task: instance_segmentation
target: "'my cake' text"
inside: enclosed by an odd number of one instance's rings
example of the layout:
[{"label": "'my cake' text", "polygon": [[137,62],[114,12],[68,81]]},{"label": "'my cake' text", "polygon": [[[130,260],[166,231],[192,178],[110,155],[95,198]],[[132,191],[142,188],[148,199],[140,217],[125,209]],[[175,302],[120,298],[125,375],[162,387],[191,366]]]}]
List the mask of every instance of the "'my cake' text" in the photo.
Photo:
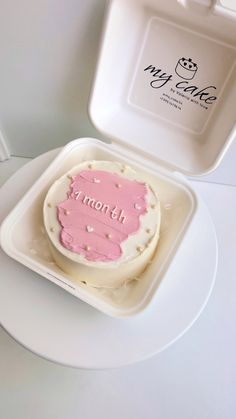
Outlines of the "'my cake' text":
[{"label": "'my cake' text", "polygon": [[[176,83],[175,86],[176,88],[192,95],[192,97],[197,98],[201,101],[209,105],[213,104],[217,97],[213,95],[215,89],[217,88],[213,85],[207,86],[203,88],[197,86],[192,84],[188,80],[183,80]],[[172,81],[173,83],[173,74],[168,74],[161,69],[154,66],[155,65],[150,65],[143,69],[152,76],[152,80],[150,82],[150,86],[154,89],[159,89],[163,87],[168,83]]]}]

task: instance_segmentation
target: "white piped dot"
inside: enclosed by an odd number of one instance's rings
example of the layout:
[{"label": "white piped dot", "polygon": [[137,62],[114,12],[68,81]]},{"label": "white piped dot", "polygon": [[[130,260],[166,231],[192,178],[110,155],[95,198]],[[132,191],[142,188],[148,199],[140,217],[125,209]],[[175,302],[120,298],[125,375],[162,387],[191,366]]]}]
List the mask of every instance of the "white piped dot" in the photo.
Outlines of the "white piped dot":
[{"label": "white piped dot", "polygon": [[86,227],[87,232],[90,233],[94,231],[94,228],[92,226],[88,225]]},{"label": "white piped dot", "polygon": [[31,254],[36,255],[37,253],[37,251],[35,249],[31,248],[30,251]]},{"label": "white piped dot", "polygon": [[134,206],[135,209],[140,210],[141,210],[142,207],[137,203],[135,203]]},{"label": "white piped dot", "polygon": [[101,183],[100,179],[95,178],[94,177],[93,182],[98,184]]}]

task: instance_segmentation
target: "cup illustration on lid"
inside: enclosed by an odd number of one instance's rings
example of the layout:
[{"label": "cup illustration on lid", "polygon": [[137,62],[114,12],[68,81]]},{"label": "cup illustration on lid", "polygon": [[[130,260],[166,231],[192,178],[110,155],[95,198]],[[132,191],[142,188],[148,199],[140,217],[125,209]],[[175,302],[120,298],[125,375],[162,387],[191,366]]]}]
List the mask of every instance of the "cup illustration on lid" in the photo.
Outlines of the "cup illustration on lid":
[{"label": "cup illustration on lid", "polygon": [[196,73],[198,68],[196,63],[193,62],[191,58],[187,59],[183,57],[180,59],[179,59],[175,68],[175,71],[178,76],[186,80],[190,80],[193,79]]}]

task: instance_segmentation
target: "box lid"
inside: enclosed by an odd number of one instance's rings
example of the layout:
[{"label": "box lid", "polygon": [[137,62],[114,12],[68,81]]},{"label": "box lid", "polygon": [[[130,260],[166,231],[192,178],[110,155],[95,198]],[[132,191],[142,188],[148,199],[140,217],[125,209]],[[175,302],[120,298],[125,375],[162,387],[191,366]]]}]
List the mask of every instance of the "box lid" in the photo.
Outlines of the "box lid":
[{"label": "box lid", "polygon": [[236,80],[235,62],[236,56],[236,13],[227,9],[227,13],[219,2],[192,0],[171,0],[167,2],[162,0],[111,0],[108,7],[95,79],[90,99],[89,112],[92,122],[103,134],[132,148],[163,164],[188,175],[202,175],[216,168],[236,134],[235,122]]}]

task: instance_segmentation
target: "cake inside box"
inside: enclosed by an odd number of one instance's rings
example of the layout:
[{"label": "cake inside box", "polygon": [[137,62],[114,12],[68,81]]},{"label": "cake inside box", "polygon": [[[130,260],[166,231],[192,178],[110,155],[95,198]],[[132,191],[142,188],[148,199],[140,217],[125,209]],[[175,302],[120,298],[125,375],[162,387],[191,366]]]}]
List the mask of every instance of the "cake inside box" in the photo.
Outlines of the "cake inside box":
[{"label": "cake inside box", "polygon": [[16,259],[30,267],[85,301],[110,314],[119,315],[124,315],[129,312],[134,313],[145,307],[162,280],[163,276],[180,244],[184,233],[196,209],[195,197],[191,190],[179,180],[157,171],[153,172],[133,162],[132,166],[139,174],[141,180],[145,183],[151,184],[157,192],[160,201],[162,217],[159,242],[152,259],[138,280],[134,280],[121,287],[111,290],[104,287],[99,288],[86,285],[60,269],[55,262],[50,251],[43,223],[43,203],[47,192],[52,183],[69,170],[77,163],[91,159],[112,161],[118,161],[122,164],[130,165],[130,160],[120,153],[114,152],[107,145],[89,140],[85,142],[78,142],[72,147],[66,147],[61,157],[51,168],[49,173],[42,176],[40,188],[34,186],[26,202],[21,204],[21,209],[16,211],[15,220],[9,229],[12,245]]},{"label": "cake inside box", "polygon": [[138,280],[140,275],[150,261],[152,257],[158,242],[161,216],[159,199],[151,185],[142,181],[138,173],[128,165],[117,162],[95,160],[79,163],[52,184],[46,196],[44,203],[44,226],[54,260],[64,271],[85,284],[96,287],[117,288],[134,279]]}]

